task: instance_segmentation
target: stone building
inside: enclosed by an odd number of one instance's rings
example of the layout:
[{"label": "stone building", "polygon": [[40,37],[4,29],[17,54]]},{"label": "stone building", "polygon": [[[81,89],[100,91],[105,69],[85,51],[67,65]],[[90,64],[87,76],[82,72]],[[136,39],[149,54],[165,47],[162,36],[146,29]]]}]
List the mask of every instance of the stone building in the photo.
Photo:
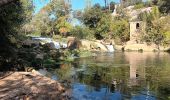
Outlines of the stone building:
[{"label": "stone building", "polygon": [[132,41],[136,43],[139,43],[140,41],[140,36],[145,33],[146,23],[147,22],[139,21],[132,21],[134,22],[130,22],[130,41]]}]

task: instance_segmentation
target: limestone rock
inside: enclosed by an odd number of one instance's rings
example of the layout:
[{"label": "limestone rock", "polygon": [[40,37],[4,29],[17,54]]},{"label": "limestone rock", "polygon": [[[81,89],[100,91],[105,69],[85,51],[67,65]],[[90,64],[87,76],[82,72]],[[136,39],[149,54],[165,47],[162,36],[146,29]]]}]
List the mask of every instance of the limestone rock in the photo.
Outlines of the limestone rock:
[{"label": "limestone rock", "polygon": [[108,50],[106,46],[99,41],[92,41],[86,40],[82,40],[80,41],[81,45],[81,49],[95,51],[95,50],[100,51],[107,52]]},{"label": "limestone rock", "polygon": [[125,50],[126,51],[130,51],[128,50],[133,51],[140,51],[138,50],[147,51],[158,51],[158,49],[156,45],[152,45],[142,44],[129,44],[125,45],[124,51]]},{"label": "limestone rock", "polygon": [[68,48],[73,50],[74,49],[78,49],[80,45],[80,41],[74,37],[68,37],[67,48],[68,46]]},{"label": "limestone rock", "polygon": [[63,95],[65,90],[61,84],[56,81],[52,80],[49,78],[43,76],[39,74],[36,73],[38,72],[14,72],[14,73],[0,80],[0,90],[1,88],[0,95],[0,99],[3,100],[60,100],[64,99]]}]

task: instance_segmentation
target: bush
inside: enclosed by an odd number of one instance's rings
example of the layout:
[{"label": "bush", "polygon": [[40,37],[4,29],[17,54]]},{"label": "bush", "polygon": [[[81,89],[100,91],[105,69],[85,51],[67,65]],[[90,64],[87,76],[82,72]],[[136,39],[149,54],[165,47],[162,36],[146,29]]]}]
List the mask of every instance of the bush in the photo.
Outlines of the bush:
[{"label": "bush", "polygon": [[79,38],[80,39],[93,39],[94,37],[94,31],[89,29],[89,28],[81,26],[75,26],[71,32],[71,34],[75,37]]},{"label": "bush", "polygon": [[144,4],[142,3],[136,5],[135,4],[134,9],[139,9],[144,7]]}]

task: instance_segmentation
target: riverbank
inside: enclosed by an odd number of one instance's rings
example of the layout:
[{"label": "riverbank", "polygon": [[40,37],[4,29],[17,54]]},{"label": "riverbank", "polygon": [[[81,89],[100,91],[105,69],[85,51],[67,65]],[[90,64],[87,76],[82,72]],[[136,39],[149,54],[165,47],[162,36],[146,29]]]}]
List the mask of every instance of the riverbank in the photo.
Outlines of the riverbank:
[{"label": "riverbank", "polygon": [[125,45],[117,45],[113,46],[115,47],[115,50],[120,51],[128,51],[126,52],[132,51],[147,52],[169,52],[170,50],[170,46],[159,46],[152,44],[153,45],[141,44],[127,44]]},{"label": "riverbank", "polygon": [[[69,37],[61,39],[62,40],[68,41],[66,42],[64,47],[72,50],[75,49],[77,49],[81,51],[91,51],[108,52],[114,52],[115,50],[118,51],[141,51],[148,52],[148,51],[150,52],[155,51],[153,52],[158,51],[169,51],[170,49],[170,45],[163,46],[161,45],[159,46],[155,44],[151,43],[152,44],[144,43],[137,43],[133,41],[129,41],[125,43],[123,44],[125,45],[117,45],[119,44],[115,43],[115,41],[114,39],[100,40],[92,40],[82,39],[78,39],[74,37]],[[62,44],[63,42],[58,40],[54,40],[52,41],[51,39],[51,42],[47,42],[47,44],[50,44],[49,48],[60,49],[58,48],[63,47]],[[38,37],[40,38],[36,38],[42,41],[46,41],[50,39],[51,38],[44,38]]]},{"label": "riverbank", "polygon": [[15,72],[11,73],[5,77],[1,79],[0,80],[0,99],[7,100],[11,99],[24,100],[36,100],[34,99],[43,100],[61,100],[66,99],[65,93],[66,89],[58,82],[44,76],[40,74],[36,71],[32,71],[34,72]]}]

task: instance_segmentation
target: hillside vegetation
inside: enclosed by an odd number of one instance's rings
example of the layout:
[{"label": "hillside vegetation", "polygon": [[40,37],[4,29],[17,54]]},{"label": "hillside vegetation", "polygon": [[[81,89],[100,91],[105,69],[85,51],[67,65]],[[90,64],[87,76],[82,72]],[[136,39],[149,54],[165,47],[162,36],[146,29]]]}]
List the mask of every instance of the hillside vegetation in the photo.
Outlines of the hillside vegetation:
[{"label": "hillside vegetation", "polygon": [[[78,39],[99,40],[114,39],[115,43],[122,45],[130,40],[130,36],[129,21],[142,21],[146,22],[146,29],[145,34],[141,34],[139,40],[143,42],[147,42],[149,44],[153,43],[157,45],[169,45],[170,41],[170,4],[169,0],[154,0],[146,2],[142,2],[142,0],[128,0],[119,4],[112,2],[111,1],[110,6],[104,6],[104,7],[99,4],[94,4],[96,5],[86,7],[84,10],[72,10],[72,5],[64,0],[52,0],[37,13],[34,13],[33,0],[22,0],[16,1],[14,0],[8,4],[0,6],[0,38],[1,36],[0,42],[1,46],[0,51],[0,66],[12,66],[15,68],[26,65],[27,66],[41,66],[34,63],[37,62],[41,62],[41,61],[34,59],[37,56],[35,54],[43,53],[47,54],[47,59],[50,55],[48,50],[40,48],[35,48],[29,47],[29,49],[24,47],[23,39],[24,40],[28,39],[27,35],[36,36],[43,36],[50,37],[56,39],[60,39],[69,36],[73,36]],[[59,54],[55,56],[60,57]],[[75,22],[76,19],[79,22]],[[55,59],[58,60],[58,58]]]}]

